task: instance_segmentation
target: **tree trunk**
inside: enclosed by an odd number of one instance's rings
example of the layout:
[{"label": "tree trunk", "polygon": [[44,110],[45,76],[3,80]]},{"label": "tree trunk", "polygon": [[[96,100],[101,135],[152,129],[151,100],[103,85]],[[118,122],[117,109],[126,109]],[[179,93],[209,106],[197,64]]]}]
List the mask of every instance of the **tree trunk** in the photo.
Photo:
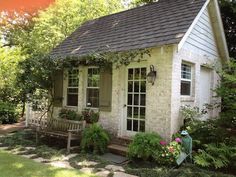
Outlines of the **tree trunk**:
[{"label": "tree trunk", "polygon": [[26,98],[25,95],[22,101],[22,105],[21,118],[25,117],[24,116],[26,103]]}]

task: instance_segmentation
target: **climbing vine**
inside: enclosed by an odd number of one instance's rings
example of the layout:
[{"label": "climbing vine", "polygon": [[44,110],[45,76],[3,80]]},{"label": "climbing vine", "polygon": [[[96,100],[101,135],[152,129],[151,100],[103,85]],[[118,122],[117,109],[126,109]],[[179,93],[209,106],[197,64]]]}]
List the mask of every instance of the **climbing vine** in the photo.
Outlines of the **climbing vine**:
[{"label": "climbing vine", "polygon": [[[22,61],[19,65],[20,69],[17,75],[17,83],[20,83],[22,90],[22,97],[24,102],[28,101],[33,104],[37,104],[41,101],[35,101],[35,97],[38,100],[47,100],[47,108],[45,108],[46,112],[53,110],[53,102],[56,101],[55,94],[53,90],[56,78],[55,73],[62,70],[66,69],[80,66],[93,65],[97,66],[102,69],[110,68],[113,65],[116,69],[124,65],[128,65],[134,61],[139,62],[143,60],[145,56],[150,56],[150,51],[147,49],[141,49],[139,50],[134,50],[126,52],[110,52],[102,53],[94,52],[86,56],[79,57],[75,56],[68,56],[64,57],[60,56],[43,55],[33,57],[29,59]],[[33,105],[34,107],[38,107],[38,105]]]},{"label": "climbing vine", "polygon": [[95,65],[101,68],[111,67],[111,64],[115,66],[115,68],[119,68],[123,65],[128,65],[132,62],[135,61],[139,62],[143,59],[145,55],[150,57],[150,50],[148,49],[137,49],[139,50],[134,50],[122,52],[115,52],[109,51],[104,53],[92,52],[88,55],[80,57],[74,56],[70,56],[64,57],[52,56],[53,60],[63,63],[61,66],[64,68],[68,68],[73,67],[80,65]]}]

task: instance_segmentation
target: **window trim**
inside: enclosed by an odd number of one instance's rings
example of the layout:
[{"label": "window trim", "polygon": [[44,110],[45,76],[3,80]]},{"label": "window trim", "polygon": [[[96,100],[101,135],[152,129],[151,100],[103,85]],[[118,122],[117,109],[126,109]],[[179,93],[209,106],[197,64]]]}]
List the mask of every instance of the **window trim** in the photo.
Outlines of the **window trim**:
[{"label": "window trim", "polygon": [[98,102],[98,107],[91,107],[87,105],[87,90],[90,89],[98,89],[100,95],[100,79],[101,75],[99,70],[99,82],[98,87],[88,87],[88,71],[89,69],[93,69],[95,68],[99,69],[99,67],[97,66],[88,66],[85,71],[86,72],[85,77],[85,96],[84,94],[85,98],[85,108],[94,110],[98,110],[99,108],[99,99]]},{"label": "window trim", "polygon": [[[63,93],[64,91],[63,107],[74,108],[78,108],[79,104],[79,92],[80,76],[80,71],[79,67],[73,67],[75,68],[67,69],[65,70],[63,75],[64,79],[63,78],[64,82],[64,89]],[[78,70],[78,79],[79,79],[78,83],[78,87],[69,87],[72,88],[77,88],[78,90],[78,101],[77,106],[68,105],[67,99],[68,97],[68,93],[69,77],[69,70],[73,69],[71,70],[76,69]]]},{"label": "window trim", "polygon": [[[181,68],[180,75],[181,73],[180,80],[180,96],[182,97],[186,97],[190,98],[188,97],[193,97],[193,89],[192,91],[193,87],[193,64],[186,62],[183,61],[181,64]],[[181,92],[181,87],[182,81],[189,82],[190,82],[190,94],[188,95],[182,95]],[[190,67],[190,75],[191,73],[190,78],[191,79],[188,79],[182,78],[182,65],[184,64]]]}]

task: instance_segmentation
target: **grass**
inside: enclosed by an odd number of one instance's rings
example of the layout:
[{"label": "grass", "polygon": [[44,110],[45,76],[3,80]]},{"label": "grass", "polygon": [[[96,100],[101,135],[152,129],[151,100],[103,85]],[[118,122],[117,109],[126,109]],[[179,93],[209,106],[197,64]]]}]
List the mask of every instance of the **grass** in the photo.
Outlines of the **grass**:
[{"label": "grass", "polygon": [[20,177],[18,176],[27,177],[65,177],[63,176],[70,177],[95,177],[95,175],[91,174],[87,174],[83,173],[78,170],[59,168],[51,167],[51,166],[35,162],[33,160],[27,159],[26,158],[15,155],[10,154],[4,151],[0,151],[0,177]]}]

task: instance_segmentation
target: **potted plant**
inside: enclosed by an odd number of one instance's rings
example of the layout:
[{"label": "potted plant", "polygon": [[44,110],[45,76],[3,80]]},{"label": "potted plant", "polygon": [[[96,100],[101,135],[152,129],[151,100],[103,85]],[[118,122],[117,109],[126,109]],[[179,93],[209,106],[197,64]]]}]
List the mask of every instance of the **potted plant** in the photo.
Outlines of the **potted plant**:
[{"label": "potted plant", "polygon": [[60,113],[59,114],[59,118],[64,119],[77,121],[81,121],[84,120],[83,117],[84,119],[83,115],[77,113],[76,111],[68,109],[61,109]]},{"label": "potted plant", "polygon": [[99,118],[99,112],[95,112],[94,110],[90,109],[85,109],[82,111],[83,119],[87,122],[85,123],[92,124],[98,122]]}]

